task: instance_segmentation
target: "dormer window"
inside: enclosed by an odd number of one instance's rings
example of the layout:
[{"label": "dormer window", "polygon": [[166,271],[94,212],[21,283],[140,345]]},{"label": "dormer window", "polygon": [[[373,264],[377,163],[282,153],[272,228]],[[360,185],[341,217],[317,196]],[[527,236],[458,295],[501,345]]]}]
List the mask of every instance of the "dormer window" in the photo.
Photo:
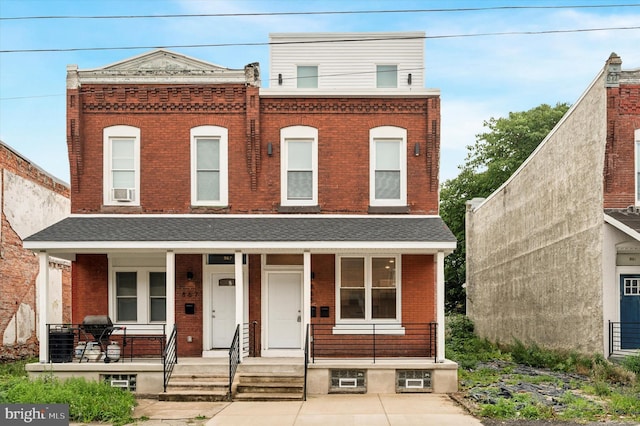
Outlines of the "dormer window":
[{"label": "dormer window", "polygon": [[318,88],[318,66],[311,66],[308,65],[304,66],[297,66],[297,88]]},{"label": "dormer window", "polygon": [[377,65],[376,72],[376,76],[377,88],[398,88],[398,78],[397,65]]}]

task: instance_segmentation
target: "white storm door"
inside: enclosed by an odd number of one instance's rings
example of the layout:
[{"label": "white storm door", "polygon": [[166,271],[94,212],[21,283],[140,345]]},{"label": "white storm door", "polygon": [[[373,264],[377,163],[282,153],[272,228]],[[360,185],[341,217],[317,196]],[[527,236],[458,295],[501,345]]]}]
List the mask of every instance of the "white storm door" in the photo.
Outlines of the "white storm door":
[{"label": "white storm door", "polygon": [[219,274],[215,273],[211,275],[211,304],[212,310],[211,315],[212,345],[213,349],[226,348],[230,347],[236,329],[235,316],[235,281],[233,273]]},{"label": "white storm door", "polygon": [[267,281],[268,289],[268,349],[301,349],[301,333],[302,319],[301,304],[302,272],[269,272]]}]

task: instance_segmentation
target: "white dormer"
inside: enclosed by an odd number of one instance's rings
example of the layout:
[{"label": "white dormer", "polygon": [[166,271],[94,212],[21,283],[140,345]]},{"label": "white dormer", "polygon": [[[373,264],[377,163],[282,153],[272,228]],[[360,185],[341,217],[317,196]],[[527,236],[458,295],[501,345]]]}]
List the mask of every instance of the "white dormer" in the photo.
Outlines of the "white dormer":
[{"label": "white dormer", "polygon": [[308,95],[319,94],[330,94],[334,92],[377,95],[417,92],[424,94],[424,32],[374,32],[370,33],[278,33],[270,34],[270,73],[268,83],[269,89],[262,89],[265,94],[283,94],[289,92]]}]

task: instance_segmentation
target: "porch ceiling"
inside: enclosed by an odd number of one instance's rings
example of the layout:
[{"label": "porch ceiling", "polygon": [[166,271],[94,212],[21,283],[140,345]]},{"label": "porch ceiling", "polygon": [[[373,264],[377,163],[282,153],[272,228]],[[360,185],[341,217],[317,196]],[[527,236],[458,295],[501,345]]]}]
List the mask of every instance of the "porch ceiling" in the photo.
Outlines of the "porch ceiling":
[{"label": "porch ceiling", "polygon": [[245,216],[235,215],[108,215],[100,216],[78,215],[69,217],[25,239],[24,247],[30,249],[75,252],[91,250],[129,249],[214,250],[274,250],[299,249],[318,250],[379,249],[427,252],[442,250],[449,252],[455,248],[456,239],[440,217],[411,215],[395,216],[264,215]]}]

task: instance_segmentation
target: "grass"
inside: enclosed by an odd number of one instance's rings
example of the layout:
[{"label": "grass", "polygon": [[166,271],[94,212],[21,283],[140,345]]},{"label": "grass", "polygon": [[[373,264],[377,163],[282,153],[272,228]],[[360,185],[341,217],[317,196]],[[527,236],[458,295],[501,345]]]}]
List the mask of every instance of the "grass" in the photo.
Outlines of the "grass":
[{"label": "grass", "polygon": [[34,380],[30,380],[27,376],[24,366],[28,361],[0,365],[0,403],[5,404],[68,404],[70,420],[74,422],[101,422],[114,425],[122,425],[133,421],[132,416],[133,409],[136,404],[135,396],[130,392],[118,388],[114,388],[103,382],[88,381],[83,378],[73,378],[61,380],[51,375],[44,375]]},{"label": "grass", "polygon": [[[640,368],[640,356],[627,357],[621,365],[611,363],[599,355],[590,356],[576,352],[547,350],[536,345],[526,345],[516,340],[512,345],[496,345],[475,335],[472,322],[464,316],[457,315],[447,318],[446,357],[459,363],[460,389],[465,394],[474,396],[469,401],[481,401],[476,404],[476,415],[506,420],[524,419],[537,420],[553,419],[580,422],[614,419],[618,421],[640,421],[640,384],[636,376]],[[529,389],[533,386],[549,388],[562,396],[554,397],[556,404],[546,404],[544,399],[534,393],[506,391],[504,387]],[[533,370],[518,366],[527,366],[537,369]],[[540,374],[540,368],[549,373]]]}]

